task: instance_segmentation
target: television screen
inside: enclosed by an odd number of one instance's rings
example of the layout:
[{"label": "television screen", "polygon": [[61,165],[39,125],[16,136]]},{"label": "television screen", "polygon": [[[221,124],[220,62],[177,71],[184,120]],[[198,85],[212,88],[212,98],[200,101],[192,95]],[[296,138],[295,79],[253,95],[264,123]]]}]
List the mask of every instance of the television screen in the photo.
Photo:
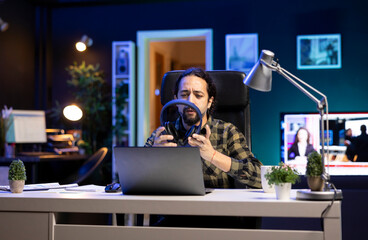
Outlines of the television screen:
[{"label": "television screen", "polygon": [[[329,154],[328,159],[326,156],[326,170],[331,175],[368,175],[368,161],[359,161],[353,149],[355,138],[361,134],[361,125],[368,126],[368,112],[333,112],[328,115],[329,130],[327,134],[325,126],[325,140],[328,144]],[[281,161],[295,166],[301,174],[305,174],[307,160],[307,156],[310,152],[315,151],[321,152],[320,117],[320,113],[281,113]]]}]

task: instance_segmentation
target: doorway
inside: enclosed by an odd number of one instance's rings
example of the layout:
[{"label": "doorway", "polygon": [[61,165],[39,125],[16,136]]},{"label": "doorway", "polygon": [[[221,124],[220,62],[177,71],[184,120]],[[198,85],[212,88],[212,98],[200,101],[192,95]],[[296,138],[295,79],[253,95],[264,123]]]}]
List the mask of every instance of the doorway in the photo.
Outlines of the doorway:
[{"label": "doorway", "polygon": [[137,146],[143,146],[150,133],[160,125],[159,116],[162,107],[160,101],[160,88],[163,75],[167,72],[173,70],[183,70],[192,67],[201,67],[207,70],[212,70],[212,29],[200,29],[198,30],[176,30],[154,31],[139,31],[137,35],[138,43],[137,42],[138,52],[138,81],[137,118]]},{"label": "doorway", "polygon": [[205,40],[194,40],[188,41],[177,40],[171,41],[150,42],[150,91],[149,89],[150,96],[149,106],[150,116],[150,121],[149,123],[150,127],[149,131],[150,133],[160,125],[160,115],[162,106],[160,100],[161,95],[160,94],[162,79],[166,72],[174,70],[184,70],[193,67],[200,67],[204,69],[206,61],[205,56]]}]

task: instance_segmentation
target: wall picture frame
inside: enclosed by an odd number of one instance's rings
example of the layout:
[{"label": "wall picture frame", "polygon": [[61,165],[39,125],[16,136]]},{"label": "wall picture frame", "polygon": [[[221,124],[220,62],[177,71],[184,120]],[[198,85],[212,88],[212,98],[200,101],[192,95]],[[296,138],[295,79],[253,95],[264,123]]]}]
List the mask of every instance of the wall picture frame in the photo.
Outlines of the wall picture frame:
[{"label": "wall picture frame", "polygon": [[297,69],[338,69],[342,67],[341,58],[341,34],[324,34],[322,35],[301,35],[297,36]]},{"label": "wall picture frame", "polygon": [[226,70],[232,70],[241,71],[247,73],[250,71],[257,61],[259,56],[258,55],[258,34],[254,33],[250,34],[226,34]]}]

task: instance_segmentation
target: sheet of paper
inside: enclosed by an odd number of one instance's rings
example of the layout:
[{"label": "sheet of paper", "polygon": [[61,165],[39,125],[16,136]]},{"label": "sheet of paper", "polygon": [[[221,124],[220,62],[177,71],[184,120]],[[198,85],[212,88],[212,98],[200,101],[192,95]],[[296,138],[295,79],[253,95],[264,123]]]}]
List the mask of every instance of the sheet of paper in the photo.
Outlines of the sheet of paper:
[{"label": "sheet of paper", "polygon": [[[31,184],[25,185],[23,190],[26,191],[36,191],[41,190],[56,189],[65,188],[78,187],[78,184],[74,183],[72,184],[60,185],[59,183],[55,182],[53,183],[49,183],[35,184]],[[0,190],[10,191],[10,187],[7,185],[5,186],[0,186]]]},{"label": "sheet of paper", "polygon": [[92,185],[88,185],[73,187],[68,187],[64,189],[67,191],[73,191],[90,192],[100,192],[104,191],[105,187],[104,186],[100,186],[91,184]]}]

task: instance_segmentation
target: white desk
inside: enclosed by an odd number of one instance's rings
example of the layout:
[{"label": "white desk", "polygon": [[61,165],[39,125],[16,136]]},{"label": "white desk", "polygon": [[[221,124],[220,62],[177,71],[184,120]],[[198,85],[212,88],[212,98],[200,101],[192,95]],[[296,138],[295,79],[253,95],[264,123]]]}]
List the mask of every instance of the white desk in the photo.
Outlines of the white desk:
[{"label": "white desk", "polygon": [[[259,190],[217,190],[205,196],[126,196],[115,193],[111,194],[102,192],[87,193],[26,192],[19,194],[15,194],[0,192],[0,239],[26,239],[73,240],[90,239],[173,239],[177,240],[186,239],[227,239],[231,240],[242,239],[262,240],[267,239],[283,239],[303,240],[307,239],[320,240],[340,240],[342,235],[341,230],[341,202],[336,201],[324,219],[324,231],[296,230],[237,229],[180,228],[174,228],[139,226],[88,225],[62,224],[55,222],[55,212],[93,213],[163,214],[194,215],[239,216],[284,217],[309,218],[318,218],[330,202],[324,201],[277,201],[274,194],[266,194]],[[294,189],[291,196],[295,196]]]}]

